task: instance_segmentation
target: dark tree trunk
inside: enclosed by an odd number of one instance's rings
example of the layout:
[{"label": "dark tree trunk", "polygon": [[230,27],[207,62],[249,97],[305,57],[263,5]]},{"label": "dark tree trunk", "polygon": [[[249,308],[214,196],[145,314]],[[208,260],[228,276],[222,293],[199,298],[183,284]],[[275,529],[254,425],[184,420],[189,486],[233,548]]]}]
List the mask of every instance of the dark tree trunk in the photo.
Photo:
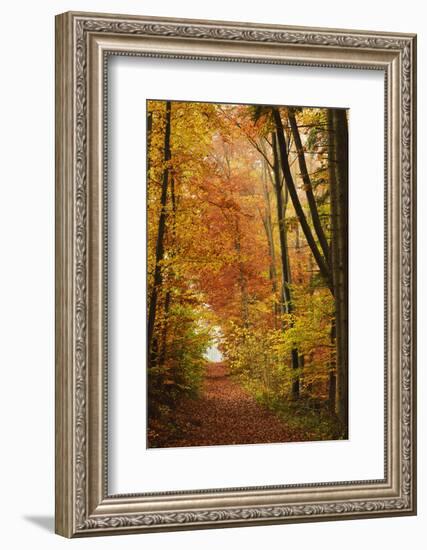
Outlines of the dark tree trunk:
[{"label": "dark tree trunk", "polygon": [[348,132],[346,111],[342,109],[330,109],[328,113],[329,139],[329,173],[331,196],[331,210],[332,232],[333,282],[335,291],[336,333],[336,411],[346,437],[348,432]]},{"label": "dark tree trunk", "polygon": [[152,127],[153,117],[152,112],[148,112],[147,117],[147,145],[146,166],[146,172],[149,179],[150,168],[151,166],[149,152],[151,149]]},{"label": "dark tree trunk", "polygon": [[297,152],[298,160],[301,174],[314,228],[324,256],[330,267],[330,252],[329,247],[320,219],[313,191],[311,180],[308,171],[301,139],[295,116],[294,110],[291,107],[288,111],[288,117]]},{"label": "dark tree trunk", "polygon": [[277,142],[276,135],[272,134],[272,143],[274,162],[274,184],[276,200],[280,247],[281,252],[280,256],[281,260],[282,278],[283,304],[283,309],[285,313],[290,313],[292,309],[291,300],[291,295],[289,286],[290,282],[290,272],[288,260],[288,256],[287,233],[285,221],[285,212],[282,188],[282,180],[280,172],[280,166],[278,157]]},{"label": "dark tree trunk", "polygon": [[[276,134],[272,134],[272,143],[274,163],[274,179],[277,209],[277,213],[281,254],[282,277],[283,285],[283,308],[286,313],[290,314],[293,310],[291,291],[290,287],[291,277],[288,252],[287,235],[285,220],[285,210],[283,198],[283,186],[280,172],[279,155]],[[291,363],[293,370],[298,369],[299,365],[298,350],[292,347],[291,354]],[[292,395],[295,399],[299,397],[299,380],[297,377],[292,383]]]},{"label": "dark tree trunk", "polygon": [[328,402],[328,406],[331,411],[335,412],[336,406],[336,323],[334,318],[331,323],[330,338],[331,344],[333,348],[331,352],[331,359],[329,367],[329,379]]},{"label": "dark tree trunk", "polygon": [[238,279],[241,296],[241,314],[243,322],[245,327],[247,327],[249,323],[249,308],[247,286],[247,282],[243,263],[242,259],[241,244],[241,234],[239,222],[238,217],[236,217],[235,222],[235,232],[236,230],[234,245],[235,249],[237,253],[238,261],[238,270],[239,268]]},{"label": "dark tree trunk", "polygon": [[285,138],[284,134],[284,130],[279,111],[276,107],[272,107],[272,111],[280,153],[280,160],[283,173],[285,180],[292,202],[294,209],[299,220],[306,239],[315,259],[321,273],[327,285],[333,294],[334,293],[331,274],[329,268],[328,263],[319,250],[305,215],[304,211],[300,202],[294,181],[290,169]]},{"label": "dark tree trunk", "polygon": [[168,326],[168,317],[170,308],[171,300],[171,294],[170,290],[168,290],[165,297],[164,304],[164,318],[163,325],[162,329],[161,348],[159,355],[159,365],[163,365],[165,363],[167,348]]},{"label": "dark tree trunk", "polygon": [[147,333],[148,363],[150,367],[155,363],[158,345],[153,346],[153,337],[159,293],[163,278],[162,275],[161,262],[164,256],[164,241],[166,226],[166,220],[167,214],[166,209],[169,175],[169,168],[168,163],[171,157],[170,145],[171,109],[171,101],[166,101],[166,114],[164,144],[164,160],[166,164],[163,173],[160,202],[160,212],[156,245],[155,262],[155,267],[152,292],[150,297],[148,310]]},{"label": "dark tree trunk", "polygon": [[[162,344],[159,356],[159,364],[163,365],[166,358],[169,314],[172,298],[171,288],[169,283],[164,300],[164,316],[162,332]],[[172,175],[170,177],[170,190],[172,209],[172,217],[171,232],[172,242],[171,259],[175,254],[174,247],[176,244],[176,206],[175,181]],[[169,275],[172,281],[174,278],[173,269],[169,268]]]},{"label": "dark tree trunk", "polygon": [[335,412],[336,406],[336,376],[335,371],[331,370],[329,373],[329,388],[328,403],[328,407],[330,411]]},{"label": "dark tree trunk", "polygon": [[276,265],[276,255],[273,230],[271,207],[270,192],[268,184],[267,175],[269,168],[265,160],[264,159],[262,183],[265,206],[265,212],[262,218],[267,240],[270,259],[269,275],[272,287],[272,291],[275,298],[273,306],[274,324],[277,329],[277,324],[278,316],[283,313],[281,301],[277,301],[278,291],[278,279]]}]

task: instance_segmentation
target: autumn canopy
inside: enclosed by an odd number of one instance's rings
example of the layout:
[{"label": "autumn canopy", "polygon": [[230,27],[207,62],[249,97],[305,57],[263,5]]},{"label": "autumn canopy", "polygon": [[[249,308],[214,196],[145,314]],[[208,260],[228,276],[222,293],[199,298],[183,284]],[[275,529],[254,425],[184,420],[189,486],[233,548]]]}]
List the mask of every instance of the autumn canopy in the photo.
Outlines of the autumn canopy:
[{"label": "autumn canopy", "polygon": [[[203,103],[149,100],[147,106],[148,298],[147,302],[149,447],[164,446],[267,442],[256,431],[244,437],[236,433],[230,441],[203,435],[203,418],[195,419],[198,405],[206,418],[222,407],[214,398],[234,388],[233,415],[246,414],[235,402],[244,397],[273,416],[284,428],[277,437],[270,433],[267,441],[291,440],[347,438],[348,414],[347,320],[348,112],[337,109]],[[208,382],[219,367],[221,386]]]}]

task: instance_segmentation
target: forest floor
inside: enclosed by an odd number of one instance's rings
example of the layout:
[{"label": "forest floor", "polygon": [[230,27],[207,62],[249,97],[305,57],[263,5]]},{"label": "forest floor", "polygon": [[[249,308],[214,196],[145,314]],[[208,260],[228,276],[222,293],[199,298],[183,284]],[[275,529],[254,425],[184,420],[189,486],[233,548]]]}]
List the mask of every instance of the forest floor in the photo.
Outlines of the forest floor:
[{"label": "forest floor", "polygon": [[173,414],[173,430],[171,426],[163,433],[157,433],[150,447],[176,447],[266,443],[300,441],[313,439],[313,435],[304,430],[289,426],[273,412],[258,402],[235,381],[231,378],[227,365],[223,363],[208,363],[205,378],[200,396],[196,399],[186,398],[179,403]]}]

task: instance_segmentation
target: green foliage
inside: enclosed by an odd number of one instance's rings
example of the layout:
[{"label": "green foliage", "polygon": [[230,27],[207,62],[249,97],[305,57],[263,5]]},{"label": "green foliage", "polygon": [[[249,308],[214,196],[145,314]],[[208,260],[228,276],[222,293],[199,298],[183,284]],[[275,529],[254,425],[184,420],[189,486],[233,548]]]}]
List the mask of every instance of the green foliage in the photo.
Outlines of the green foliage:
[{"label": "green foliage", "polygon": [[189,306],[177,304],[171,309],[171,321],[175,328],[174,337],[169,350],[167,360],[177,379],[181,389],[191,396],[196,396],[199,391],[203,376],[203,372],[205,363],[204,354],[209,346],[211,341],[209,329],[203,326],[200,321],[196,311]]},{"label": "green foliage", "polygon": [[[292,284],[292,293],[294,297],[294,313],[281,315],[280,327],[267,330],[263,327],[246,326],[230,323],[226,335],[223,351],[234,376],[258,401],[278,414],[291,429],[299,430],[312,440],[341,439],[342,433],[336,415],[329,410],[327,390],[330,370],[327,366],[334,360],[335,349],[331,342],[331,324],[334,314],[334,303],[330,292],[322,286],[320,278],[313,278],[311,292],[307,293],[307,288]],[[294,348],[298,349],[300,356],[305,357],[304,365],[296,369],[291,366],[291,353]],[[300,397],[294,401],[290,398],[292,386],[297,379],[300,384]]]},{"label": "green foliage", "polygon": [[[278,396],[284,397],[288,394],[294,380],[301,379],[303,383],[314,385],[326,384],[329,371],[325,364],[331,357],[332,349],[330,332],[334,309],[334,300],[326,288],[316,288],[316,281],[314,280],[311,294],[307,294],[306,289],[293,284],[292,289],[294,300],[294,313],[281,315],[280,327],[266,330],[264,326],[242,326],[231,322],[225,337],[224,352],[233,373],[238,376],[249,388],[253,382],[256,388],[262,387]],[[312,361],[306,362],[304,368],[291,368],[291,353],[296,347],[301,356],[314,357]]]},{"label": "green foliage", "polygon": [[312,149],[316,144],[318,140],[318,130],[316,127],[312,127],[308,133],[306,144],[306,145],[308,149]]},{"label": "green foliage", "polygon": [[288,394],[293,380],[297,373],[291,369],[289,358],[284,356],[284,352],[278,352],[277,343],[282,337],[281,331],[272,329],[267,331],[253,327],[242,327],[232,323],[226,335],[226,342],[224,346],[224,354],[230,366],[231,371],[251,392],[255,392],[262,388],[268,389],[278,395],[284,396]]},{"label": "green foliage", "polygon": [[164,416],[179,398],[184,395],[196,398],[200,390],[204,372],[205,364],[204,354],[209,346],[211,341],[209,329],[200,322],[200,313],[187,305],[177,304],[171,307],[167,321],[170,326],[174,328],[173,336],[168,339],[164,357],[150,368],[148,378],[150,413],[156,416]]},{"label": "green foliage", "polygon": [[344,438],[343,431],[341,426],[335,413],[330,411],[326,402],[308,397],[303,397],[296,402],[281,398],[272,392],[259,391],[252,391],[258,402],[264,405],[277,414],[289,428],[304,433],[307,439],[313,441],[339,440]]}]

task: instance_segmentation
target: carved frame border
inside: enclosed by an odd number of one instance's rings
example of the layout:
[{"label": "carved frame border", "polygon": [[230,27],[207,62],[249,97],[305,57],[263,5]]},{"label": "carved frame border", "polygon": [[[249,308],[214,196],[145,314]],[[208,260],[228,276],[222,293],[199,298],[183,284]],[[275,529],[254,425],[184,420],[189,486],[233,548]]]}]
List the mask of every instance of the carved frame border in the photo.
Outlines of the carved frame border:
[{"label": "carved frame border", "polygon": [[[416,510],[415,359],[415,259],[415,179],[416,39],[414,35],[290,27],[69,12],[56,17],[56,512],[56,532],[67,537],[138,532],[415,514]],[[106,146],[105,126],[106,106],[106,60],[111,54],[262,63],[283,63],[312,66],[380,69],[385,72],[386,92],[386,162],[387,196],[391,206],[386,213],[390,288],[386,293],[391,310],[386,313],[390,343],[387,354],[390,364],[387,373],[385,479],[338,483],[133,495],[108,495],[106,479],[107,456],[106,449],[105,295],[104,281]]]}]

